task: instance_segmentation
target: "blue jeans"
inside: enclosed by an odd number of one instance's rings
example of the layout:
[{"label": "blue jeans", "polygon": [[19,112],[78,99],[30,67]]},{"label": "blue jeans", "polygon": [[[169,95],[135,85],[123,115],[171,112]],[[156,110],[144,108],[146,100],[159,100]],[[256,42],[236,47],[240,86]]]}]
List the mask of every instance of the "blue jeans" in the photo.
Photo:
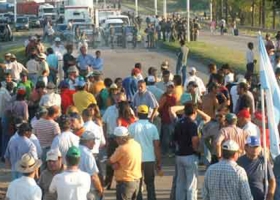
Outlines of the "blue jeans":
[{"label": "blue jeans", "polygon": [[191,155],[187,156],[176,156],[177,173],[176,186],[176,200],[197,200],[197,186],[198,166],[198,157],[194,155]]},{"label": "blue jeans", "polygon": [[2,121],[1,119],[2,131],[2,136],[1,151],[1,157],[4,157],[7,146],[10,138],[9,127],[9,121],[7,117],[3,116]]},{"label": "blue jeans", "polygon": [[187,78],[187,74],[186,65],[183,65],[183,67],[181,61],[177,61],[176,68],[176,75],[181,75],[182,77],[182,85],[184,86],[185,83]]},{"label": "blue jeans", "polygon": [[28,74],[28,78],[33,84],[35,86],[37,82],[38,77],[39,76],[35,73],[31,74]]},{"label": "blue jeans", "polygon": [[116,190],[116,200],[136,200],[138,192],[139,184],[139,180],[134,180],[136,181],[125,182],[121,182],[117,181]]},{"label": "blue jeans", "polygon": [[173,133],[173,124],[171,123],[169,124],[162,124],[161,127],[161,150],[163,155],[165,155],[172,152],[171,148],[170,147],[171,138]]}]

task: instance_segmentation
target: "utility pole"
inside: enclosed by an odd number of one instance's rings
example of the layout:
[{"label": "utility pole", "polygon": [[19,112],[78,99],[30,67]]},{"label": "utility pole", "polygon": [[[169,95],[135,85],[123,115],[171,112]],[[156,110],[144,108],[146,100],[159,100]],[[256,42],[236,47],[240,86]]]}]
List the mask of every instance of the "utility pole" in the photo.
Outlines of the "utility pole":
[{"label": "utility pole", "polygon": [[190,42],[190,0],[187,0],[186,2],[187,6],[186,4],[187,14],[187,42]]},{"label": "utility pole", "polygon": [[157,9],[157,0],[154,0],[154,4],[155,14],[156,16],[158,14]]},{"label": "utility pole", "polygon": [[137,18],[138,14],[138,0],[135,0],[135,15]]},{"label": "utility pole", "polygon": [[17,15],[17,0],[14,0],[14,23],[16,23]]},{"label": "utility pole", "polygon": [[210,0],[209,8],[210,14],[210,20],[212,23],[213,19],[213,0]]},{"label": "utility pole", "polygon": [[164,0],[163,3],[163,16],[166,20],[167,18],[167,2],[166,1],[168,0]]}]

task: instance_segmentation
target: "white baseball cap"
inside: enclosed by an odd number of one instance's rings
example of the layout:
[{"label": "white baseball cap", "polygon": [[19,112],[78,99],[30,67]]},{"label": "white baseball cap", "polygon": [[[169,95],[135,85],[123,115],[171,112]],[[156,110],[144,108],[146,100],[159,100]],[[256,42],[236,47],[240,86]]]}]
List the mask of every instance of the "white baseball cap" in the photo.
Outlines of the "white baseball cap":
[{"label": "white baseball cap", "polygon": [[116,127],[114,130],[114,135],[118,137],[128,136],[129,134],[128,129],[127,128],[123,126],[118,126],[120,127]]},{"label": "white baseball cap", "polygon": [[235,141],[231,140],[229,140],[225,141],[222,145],[222,149],[230,151],[237,151],[239,150],[239,146]]},{"label": "white baseball cap", "polygon": [[60,153],[59,149],[52,149],[48,151],[47,154],[46,161],[50,161],[49,160],[53,161],[57,161],[60,156],[61,158],[61,151]]},{"label": "white baseball cap", "polygon": [[56,37],[54,41],[57,42],[61,42],[61,39],[58,37]]},{"label": "white baseball cap", "polygon": [[147,82],[153,83],[157,81],[156,80],[155,77],[150,75],[150,76],[147,77]]},{"label": "white baseball cap", "polygon": [[195,67],[191,67],[189,71],[189,73],[196,73],[197,71]]},{"label": "white baseball cap", "polygon": [[174,82],[173,81],[169,81],[166,85],[166,87],[173,86],[174,88]]}]

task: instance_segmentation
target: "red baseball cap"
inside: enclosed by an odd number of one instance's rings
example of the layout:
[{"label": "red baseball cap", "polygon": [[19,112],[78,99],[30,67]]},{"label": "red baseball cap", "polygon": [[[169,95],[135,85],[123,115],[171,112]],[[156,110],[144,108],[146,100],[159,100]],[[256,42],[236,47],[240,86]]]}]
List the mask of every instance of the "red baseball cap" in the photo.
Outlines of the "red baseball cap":
[{"label": "red baseball cap", "polygon": [[244,109],[242,110],[238,113],[237,117],[250,118],[251,116],[250,112],[248,111],[250,110]]}]

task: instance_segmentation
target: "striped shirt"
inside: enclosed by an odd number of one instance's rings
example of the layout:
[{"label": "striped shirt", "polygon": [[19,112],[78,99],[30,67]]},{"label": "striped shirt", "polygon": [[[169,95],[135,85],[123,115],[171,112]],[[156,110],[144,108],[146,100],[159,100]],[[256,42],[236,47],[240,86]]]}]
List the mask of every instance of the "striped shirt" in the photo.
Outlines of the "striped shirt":
[{"label": "striped shirt", "polygon": [[52,143],[52,142],[56,135],[60,134],[60,129],[58,123],[52,120],[48,120],[41,118],[41,119],[37,121],[34,125],[33,129],[33,133],[37,136],[42,148],[50,147]]},{"label": "striped shirt", "polygon": [[246,172],[242,167],[238,166],[236,162],[227,160],[221,160],[220,162],[210,166],[206,172],[203,186],[202,191],[203,200],[253,200],[250,189]]}]

